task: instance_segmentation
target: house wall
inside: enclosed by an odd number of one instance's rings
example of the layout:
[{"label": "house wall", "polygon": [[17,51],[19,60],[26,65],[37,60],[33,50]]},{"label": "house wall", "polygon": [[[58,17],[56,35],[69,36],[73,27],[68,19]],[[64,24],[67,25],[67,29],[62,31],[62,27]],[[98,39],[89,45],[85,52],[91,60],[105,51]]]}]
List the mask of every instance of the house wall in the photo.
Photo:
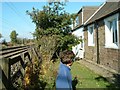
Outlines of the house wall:
[{"label": "house wall", "polygon": [[79,25],[76,25],[72,28],[74,29],[79,27],[84,23],[86,22],[84,21],[88,21],[87,20],[91,15],[92,17],[92,14],[98,9],[97,5],[96,7],[89,7],[85,6],[85,8],[84,6],[78,14],[79,21]]},{"label": "house wall", "polygon": [[[99,50],[98,53],[99,51],[99,56],[100,64],[106,66],[104,67],[108,67],[117,71],[118,72],[120,72],[120,46],[119,47],[119,49],[107,48],[105,46],[105,29],[104,20],[102,20],[96,23],[98,23],[98,41],[99,45],[98,43]],[[95,46],[88,46],[88,34],[87,27],[85,27],[85,30],[84,35],[85,41],[84,46],[85,44],[84,48],[85,46],[85,59],[88,60],[92,61],[96,63],[97,63],[97,40],[96,33],[96,29],[95,27],[94,36],[95,42]],[[120,14],[119,16],[119,45],[120,45]]]},{"label": "house wall", "polygon": [[[119,54],[118,54],[118,69],[119,69],[118,72],[120,73],[120,12],[119,12]],[[120,2],[119,2],[120,3]],[[119,5],[120,5],[120,4]]]},{"label": "house wall", "polygon": [[[82,39],[84,40],[84,35],[83,34],[84,32],[83,32],[83,27],[81,25],[98,9],[98,7],[83,7],[80,12],[78,13],[78,17],[77,17],[79,21],[79,25],[76,25],[76,26],[75,25],[73,29],[76,29],[75,31],[74,30],[72,34],[74,34],[76,36],[80,38],[82,36]],[[83,41],[83,43],[81,43],[72,48],[73,52],[76,54],[77,52],[78,54],[76,55],[76,57],[83,58],[84,57],[84,50],[86,50],[84,49],[84,46],[81,48],[81,45],[83,44],[84,45],[84,41]],[[93,58],[94,60],[97,60]],[[78,28],[77,30],[76,28]],[[96,49],[93,49],[96,50]],[[80,26],[81,26],[81,27]],[[92,48],[92,47],[91,48]],[[92,51],[92,50],[91,50]],[[96,54],[96,53],[95,53]],[[90,55],[91,56],[91,55]],[[94,56],[95,57],[95,56]]]},{"label": "house wall", "polygon": [[[75,29],[82,25],[82,12],[80,12],[77,16],[76,20],[75,20],[75,26],[74,24],[73,29]],[[78,22],[80,23],[76,24]],[[78,21],[77,20],[78,17]]]},{"label": "house wall", "polygon": [[79,25],[77,26],[81,26],[82,24],[82,13],[83,12],[79,13]]},{"label": "house wall", "polygon": [[[96,63],[96,54],[97,56],[96,49],[96,39],[95,42],[95,46],[88,46],[88,32],[87,27],[85,27],[84,36],[84,41],[85,55],[85,59],[88,60],[92,61]],[[94,34],[96,37],[95,33]]]},{"label": "house wall", "polygon": [[99,56],[100,64],[113,69],[117,71],[119,71],[118,64],[119,57],[118,57],[120,53],[119,50],[119,49],[105,48],[105,30],[104,21],[102,20],[103,21],[99,21],[98,23],[99,29],[98,27],[98,32],[99,36],[98,34],[99,42]]},{"label": "house wall", "polygon": [[[73,47],[72,46],[72,51],[73,51],[77,58],[83,58],[84,56],[84,46],[82,48],[81,43],[77,45]],[[83,36],[83,27],[82,27],[78,29],[73,32],[72,34],[79,38],[82,37],[81,39],[85,38]],[[84,43],[82,44],[84,45]]]}]

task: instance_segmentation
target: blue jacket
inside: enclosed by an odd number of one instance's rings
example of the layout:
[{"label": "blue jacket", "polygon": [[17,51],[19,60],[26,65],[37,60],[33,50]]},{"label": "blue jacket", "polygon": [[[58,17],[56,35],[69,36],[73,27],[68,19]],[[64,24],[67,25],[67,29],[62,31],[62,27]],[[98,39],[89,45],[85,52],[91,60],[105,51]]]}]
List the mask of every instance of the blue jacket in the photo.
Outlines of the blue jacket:
[{"label": "blue jacket", "polygon": [[56,80],[56,88],[57,90],[61,90],[62,87],[62,90],[72,90],[72,77],[70,72],[70,68],[61,62],[60,63],[59,70]]}]

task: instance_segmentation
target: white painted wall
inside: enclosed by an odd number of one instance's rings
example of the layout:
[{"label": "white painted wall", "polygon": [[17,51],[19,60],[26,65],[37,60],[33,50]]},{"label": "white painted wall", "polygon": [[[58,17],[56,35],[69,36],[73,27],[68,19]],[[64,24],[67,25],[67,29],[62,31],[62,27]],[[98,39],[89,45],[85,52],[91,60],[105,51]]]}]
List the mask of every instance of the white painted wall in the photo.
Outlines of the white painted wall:
[{"label": "white painted wall", "polygon": [[[83,58],[84,57],[84,40],[82,44],[81,43],[73,47],[72,47],[72,51],[73,51],[77,58]],[[82,39],[84,39],[84,34],[83,34],[83,27],[80,28],[74,31],[73,32],[72,34],[79,38],[82,37]],[[83,45],[82,45],[83,44]],[[83,47],[82,47],[83,46]]]}]

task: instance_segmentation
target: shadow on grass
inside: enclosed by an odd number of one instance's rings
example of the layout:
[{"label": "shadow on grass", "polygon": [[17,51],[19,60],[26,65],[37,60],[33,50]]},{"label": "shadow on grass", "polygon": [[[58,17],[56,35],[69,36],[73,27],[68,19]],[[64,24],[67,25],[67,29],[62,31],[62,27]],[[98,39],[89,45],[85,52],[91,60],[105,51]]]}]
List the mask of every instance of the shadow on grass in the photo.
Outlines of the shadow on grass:
[{"label": "shadow on grass", "polygon": [[95,80],[100,81],[108,82],[108,80],[102,76],[98,76],[100,77],[96,77]]},{"label": "shadow on grass", "polygon": [[112,84],[111,82],[109,86],[107,86],[107,88],[112,89],[110,88],[115,88],[120,90],[120,75],[118,74],[113,74],[114,81],[113,79]]},{"label": "shadow on grass", "polygon": [[76,90],[76,85],[78,84],[78,80],[76,76],[72,81],[72,84],[73,90]]},{"label": "shadow on grass", "polygon": [[118,90],[119,89],[120,90],[120,79],[120,75],[116,74],[113,74],[113,78],[114,78],[111,83],[110,80],[112,79],[108,78],[108,79],[102,76],[96,77],[95,80],[100,81],[108,82],[110,84],[105,87],[111,90],[116,89],[114,90]]}]

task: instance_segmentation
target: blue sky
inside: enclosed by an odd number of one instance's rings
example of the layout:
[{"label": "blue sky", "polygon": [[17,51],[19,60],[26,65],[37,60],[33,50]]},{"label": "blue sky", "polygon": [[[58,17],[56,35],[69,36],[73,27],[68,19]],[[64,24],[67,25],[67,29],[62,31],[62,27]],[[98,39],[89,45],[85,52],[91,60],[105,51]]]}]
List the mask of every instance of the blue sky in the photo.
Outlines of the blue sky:
[{"label": "blue sky", "polygon": [[[0,34],[2,31],[2,35],[3,37],[6,41],[10,41],[10,36],[9,38],[11,31],[16,30],[17,34],[18,32],[18,37],[23,38],[33,38],[32,34],[30,33],[35,31],[35,25],[30,18],[30,16],[26,14],[26,10],[32,11],[32,7],[34,7],[40,10],[42,10],[42,7],[48,3],[46,2],[32,2],[34,1],[30,2],[31,1],[27,2],[8,2],[10,0],[7,0],[7,2],[2,2],[0,4],[0,14],[1,12],[0,17]],[[87,6],[98,6],[102,4],[103,2],[104,1],[94,2],[89,2],[77,1],[79,2],[75,1],[77,2],[68,2],[65,7],[65,10],[70,13],[76,13],[82,8],[80,7]]]}]

